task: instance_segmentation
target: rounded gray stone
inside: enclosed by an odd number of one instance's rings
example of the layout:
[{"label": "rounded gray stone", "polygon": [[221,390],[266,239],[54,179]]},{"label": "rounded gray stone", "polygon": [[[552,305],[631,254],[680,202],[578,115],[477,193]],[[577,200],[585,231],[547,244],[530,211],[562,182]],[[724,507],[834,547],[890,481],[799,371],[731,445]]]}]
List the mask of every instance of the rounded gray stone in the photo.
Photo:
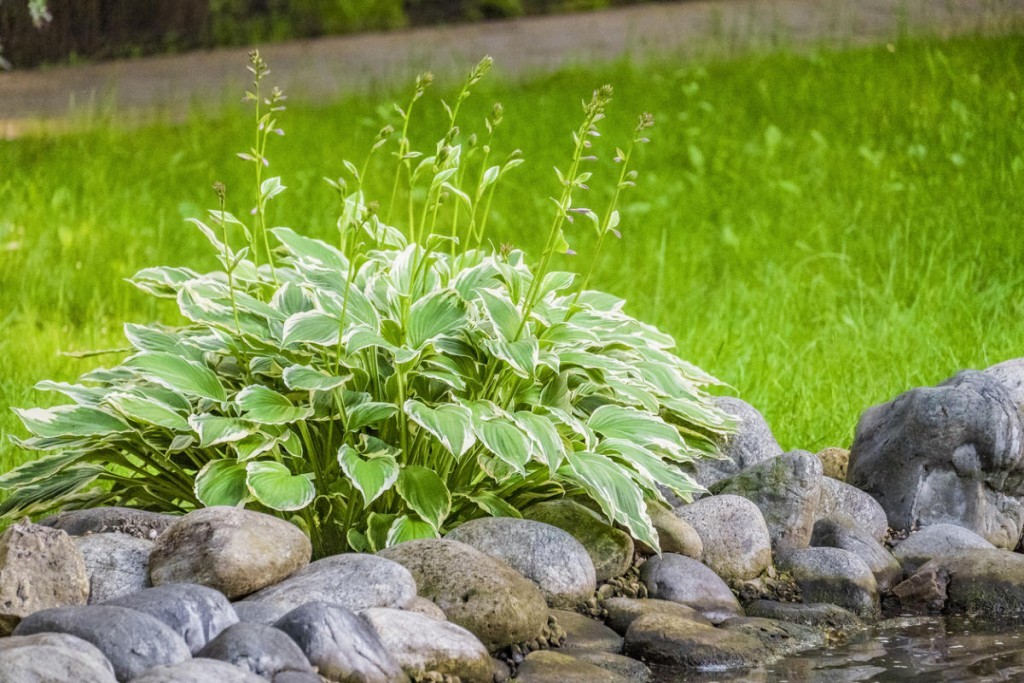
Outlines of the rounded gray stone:
[{"label": "rounded gray stone", "polygon": [[227,628],[197,653],[195,657],[213,659],[229,663],[241,669],[271,680],[280,673],[293,671],[310,673],[314,671],[305,655],[296,643],[285,633],[275,628],[259,624],[240,622]]},{"label": "rounded gray stone", "polygon": [[[676,516],[674,511],[655,504],[648,504],[648,512],[657,535],[661,552],[666,552],[684,555],[699,560],[703,558],[703,542],[699,534],[691,524]],[[642,542],[636,542],[637,551],[648,556],[656,554],[654,550]]]},{"label": "rounded gray stone", "polygon": [[1012,400],[1017,404],[1018,408],[1024,411],[1024,358],[1016,358],[1001,362],[984,370],[984,373],[998,380],[1007,390]]},{"label": "rounded gray stone", "polygon": [[521,664],[514,680],[518,683],[629,683],[630,679],[618,673],[563,653],[549,650],[539,650],[529,654]]},{"label": "rounded gray stone", "polygon": [[115,683],[117,680],[111,670],[81,652],[52,645],[33,645],[30,646],[0,650],[0,683],[54,683],[68,681],[79,683]]},{"label": "rounded gray stone", "polygon": [[798,450],[789,452],[747,468],[736,474],[713,485],[710,490],[715,494],[735,494],[751,500],[760,510],[770,535],[773,549],[776,554],[807,547],[820,503],[823,474],[821,461],[812,453]]},{"label": "rounded gray stone", "polygon": [[[87,659],[93,662],[90,664],[82,664],[83,671],[90,671],[101,669],[108,672],[110,680],[114,680],[114,673],[113,666],[103,653],[91,643],[73,635],[62,633],[43,632],[32,635],[12,636],[0,639],[0,653],[23,647],[37,647],[42,646],[55,648],[65,651],[73,651],[77,653],[76,661],[81,662]],[[5,670],[0,666],[0,671]]]},{"label": "rounded gray stone", "polygon": [[408,569],[416,582],[418,594],[431,600],[441,608],[448,620],[465,628],[477,636],[489,650],[496,650],[509,645],[531,641],[538,637],[547,623],[548,605],[537,586],[503,562],[468,545],[448,539],[422,539],[406,542],[380,551],[379,556],[395,561]]},{"label": "rounded gray stone", "polygon": [[67,633],[93,644],[110,662],[119,681],[126,681],[156,666],[175,664],[189,659],[192,655],[185,641],[170,627],[150,615],[123,607],[96,605],[90,606],[57,608],[40,611],[26,617],[13,632],[17,636],[44,633]]},{"label": "rounded gray stone", "polygon": [[811,649],[822,647],[826,644],[826,636],[824,632],[809,626],[781,620],[750,616],[732,618],[723,622],[719,627],[725,630],[744,634],[758,639],[766,649],[775,655],[786,656]]},{"label": "rounded gray stone", "polygon": [[595,512],[572,500],[557,500],[542,503],[532,506],[523,513],[525,518],[545,523],[567,531],[579,541],[590,555],[595,571],[597,581],[606,581],[622,575],[631,567],[634,557],[634,544],[632,538],[624,532],[611,526]]},{"label": "rounded gray stone", "polygon": [[463,683],[492,683],[495,668],[487,649],[476,636],[454,623],[434,619],[418,613],[384,608],[371,608],[362,614],[377,633],[389,654],[396,659],[409,676],[418,677],[429,671],[435,671],[452,676],[458,676]]},{"label": "rounded gray stone", "polygon": [[691,504],[677,508],[674,514],[695,529],[702,540],[703,552],[702,561],[725,581],[741,581],[756,578],[772,565],[771,539],[761,511],[753,502],[742,496],[723,494],[703,498]]},{"label": "rounded gray stone", "polygon": [[947,580],[944,612],[996,619],[1018,619],[1024,616],[1024,555],[1000,549],[974,549],[969,552],[954,556],[947,556],[935,558],[920,568],[915,576],[938,570]]},{"label": "rounded gray stone", "polygon": [[652,613],[664,614],[691,619],[711,626],[709,620],[693,608],[679,603],[666,600],[652,599],[638,599],[622,597],[617,597],[603,601],[602,606],[607,613],[606,620],[606,625],[620,635],[624,635],[632,621],[645,614]]},{"label": "rounded gray stone", "polygon": [[853,519],[844,515],[838,515],[833,517],[819,520],[815,523],[810,545],[817,547],[830,547],[848,550],[864,561],[875,576],[877,587],[880,592],[886,592],[903,579],[903,569],[899,561],[868,532]]},{"label": "rounded gray stone", "polygon": [[309,563],[312,551],[310,541],[302,531],[290,523],[267,514],[233,507],[215,506],[196,510],[187,514],[156,539],[150,558],[150,577],[154,586],[169,583],[198,583],[217,589],[232,600],[277,583]]},{"label": "rounded gray stone", "polygon": [[768,660],[771,655],[759,639],[744,634],[710,626],[687,619],[660,614],[647,614],[633,621],[625,636],[624,654],[651,664],[667,665],[690,671],[712,671],[717,672],[754,667]]},{"label": "rounded gray stone", "polygon": [[786,603],[768,600],[755,600],[744,605],[748,617],[757,617],[795,623],[811,627],[824,633],[849,634],[866,628],[864,622],[857,616],[848,610],[833,604],[821,603]]},{"label": "rounded gray stone", "polygon": [[961,526],[950,524],[934,524],[923,528],[913,533],[894,547],[893,554],[902,565],[908,576],[915,573],[919,568],[932,559],[944,556],[962,554],[981,549],[995,549],[995,546],[977,534]]},{"label": "rounded gray stone", "polygon": [[124,607],[148,614],[168,625],[183,638],[194,655],[226,628],[238,622],[238,618],[231,604],[223,594],[209,587],[196,584],[166,584],[119,597],[103,604],[110,606]]},{"label": "rounded gray stone", "polygon": [[555,526],[532,520],[507,518],[480,518],[461,525],[448,534],[446,538],[464,543],[508,564],[515,570],[538,585],[549,605],[558,608],[572,608],[592,595],[596,588],[596,575],[593,562],[583,545],[567,532]]},{"label": "rounded gray stone", "polygon": [[631,683],[647,683],[651,678],[652,674],[649,668],[640,661],[622,655],[599,651],[567,649],[559,652],[582,662],[593,665],[619,675]]},{"label": "rounded gray stone", "polygon": [[205,658],[196,658],[175,665],[155,667],[129,682],[131,683],[267,683],[267,679],[226,662]]},{"label": "rounded gray stone", "polygon": [[[646,586],[650,597],[680,603],[692,608],[715,624],[735,616],[743,616],[743,611],[735,596],[724,581],[708,567],[697,561],[681,555],[665,554],[659,557],[653,557],[644,564],[641,570],[641,579]],[[673,619],[681,618],[673,615]]]},{"label": "rounded gray stone", "polygon": [[272,625],[291,610],[275,603],[245,600],[232,603],[239,622],[259,623],[266,625]]},{"label": "rounded gray stone", "polygon": [[178,516],[122,507],[99,507],[79,510],[65,511],[44,519],[40,524],[63,530],[71,536],[83,536],[88,534],[111,533],[120,533],[146,540],[153,540],[182,517]]},{"label": "rounded gray stone", "polygon": [[416,596],[416,583],[408,570],[399,564],[380,556],[357,553],[345,553],[317,560],[287,578],[248,597],[245,601],[265,602],[281,608],[286,612],[313,600],[340,605],[357,613],[371,607],[404,607]]},{"label": "rounded gray stone", "polygon": [[121,533],[97,533],[71,537],[84,559],[90,587],[88,604],[97,604],[120,596],[137,592],[150,586],[148,566],[149,556],[153,545],[152,541]]},{"label": "rounded gray stone", "polygon": [[683,466],[684,470],[693,476],[698,483],[705,487],[709,488],[721,479],[731,476],[748,467],[778,456],[783,452],[762,414],[754,407],[741,399],[733,397],[712,397],[716,406],[738,421],[736,432],[719,440],[717,444],[724,458],[720,460],[707,458],[698,459]]},{"label": "rounded gray stone", "polygon": [[289,635],[302,650],[321,675],[331,681],[357,681],[361,683],[405,683],[408,679],[399,664],[390,655],[369,623],[348,609],[322,602],[311,602],[292,610],[275,623],[274,627]]},{"label": "rounded gray stone", "polygon": [[855,520],[879,542],[884,540],[888,531],[888,520],[884,509],[871,495],[845,482],[826,477],[821,481],[821,494],[816,519],[822,519],[841,515],[845,515]]},{"label": "rounded gray stone", "polygon": [[577,612],[572,612],[564,610],[552,610],[550,614],[555,617],[560,628],[565,631],[566,637],[562,649],[581,649],[614,653],[620,652],[622,647],[622,637],[613,630],[601,622]]},{"label": "rounded gray stone", "polygon": [[866,563],[850,551],[827,547],[815,547],[794,551],[780,559],[779,568],[789,572],[800,587],[805,603],[831,603],[850,610],[862,618],[875,619],[879,614],[879,596],[875,577]]}]

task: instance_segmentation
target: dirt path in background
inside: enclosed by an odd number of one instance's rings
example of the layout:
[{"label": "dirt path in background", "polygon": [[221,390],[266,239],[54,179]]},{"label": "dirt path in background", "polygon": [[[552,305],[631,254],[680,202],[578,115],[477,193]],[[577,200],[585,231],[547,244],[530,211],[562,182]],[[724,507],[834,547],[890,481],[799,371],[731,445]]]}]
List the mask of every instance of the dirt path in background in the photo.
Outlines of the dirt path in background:
[{"label": "dirt path in background", "polygon": [[[975,32],[1000,33],[1024,28],[1024,0],[693,0],[588,13],[328,38],[266,46],[262,50],[274,72],[274,80],[294,99],[321,101],[398,80],[410,80],[414,74],[430,69],[440,76],[463,72],[486,53],[495,57],[497,74],[513,77],[548,71],[575,63],[612,60],[628,54],[639,59],[654,55],[734,54],[745,50],[824,43],[840,46],[884,41],[906,34],[952,35]],[[129,121],[159,116],[180,117],[192,107],[218,107],[235,100],[247,83],[246,48],[241,48],[0,74],[0,137],[13,137],[26,130],[80,125],[96,113],[113,114]]]}]

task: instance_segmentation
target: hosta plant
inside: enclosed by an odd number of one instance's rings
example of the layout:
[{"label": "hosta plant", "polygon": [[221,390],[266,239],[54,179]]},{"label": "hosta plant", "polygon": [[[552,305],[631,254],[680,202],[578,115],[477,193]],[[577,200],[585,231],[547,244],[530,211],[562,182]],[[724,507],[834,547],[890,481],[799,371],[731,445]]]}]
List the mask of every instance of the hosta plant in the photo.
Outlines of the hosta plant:
[{"label": "hosta plant", "polygon": [[[569,164],[560,171],[544,250],[532,265],[522,251],[484,247],[491,198],[501,178],[522,161],[516,153],[494,164],[490,145],[503,115],[497,105],[485,121],[484,145],[463,137],[457,125],[460,106],[490,64],[484,60],[446,110],[448,129],[430,154],[413,151],[407,134],[414,107],[431,82],[421,77],[395,128],[382,129],[361,167],[346,162],[347,178],[330,182],[341,199],[337,241],[330,243],[267,224],[267,206],[285,189],[279,177],[266,177],[268,140],[277,132],[283,95],[260,91],[267,69],[256,53],[252,59],[257,126],[256,145],[240,156],[255,167],[256,202],[247,223],[227,212],[225,187],[215,186],[221,205],[196,224],[218,255],[222,269],[206,274],[186,267],[147,267],[131,281],[154,296],[174,299],[186,323],[176,328],[128,324],[124,331],[130,346],[121,364],[87,373],[75,384],[42,382],[40,388],[62,393],[70,404],[17,411],[31,436],[18,444],[46,454],[0,477],[8,495],[0,511],[8,517],[62,507],[119,504],[174,512],[212,505],[243,505],[289,518],[309,532],[318,556],[347,549],[373,550],[408,539],[437,536],[462,522],[483,515],[517,516],[530,504],[559,497],[585,497],[639,540],[658,547],[646,506],[662,500],[659,484],[687,499],[698,488],[678,465],[714,452],[712,438],[731,426],[703,391],[716,380],[672,353],[673,338],[625,314],[622,299],[587,287],[589,278],[549,269],[553,255],[568,248],[563,229],[575,219],[596,229],[598,246],[617,232],[619,195],[634,183],[629,160],[652,120],[641,116],[628,149],[614,151],[621,170],[604,214],[574,204],[590,180],[587,165],[611,89],[602,88],[586,103]],[[363,192],[371,158],[391,150],[396,158],[386,201],[372,205]]]}]

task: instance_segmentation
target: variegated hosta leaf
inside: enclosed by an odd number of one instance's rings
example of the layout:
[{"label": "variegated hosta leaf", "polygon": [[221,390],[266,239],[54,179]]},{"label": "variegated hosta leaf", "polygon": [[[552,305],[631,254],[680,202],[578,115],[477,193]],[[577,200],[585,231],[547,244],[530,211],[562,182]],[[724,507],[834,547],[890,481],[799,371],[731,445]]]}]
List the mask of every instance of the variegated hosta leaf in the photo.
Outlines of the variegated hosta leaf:
[{"label": "variegated hosta leaf", "polygon": [[309,261],[334,270],[347,270],[348,263],[342,253],[324,241],[311,238],[300,235],[290,228],[278,227],[269,230],[274,236],[288,251],[295,259]]},{"label": "variegated hosta leaf", "polygon": [[520,511],[506,501],[495,494],[487,491],[475,494],[456,494],[457,497],[464,498],[472,502],[483,511],[489,515],[496,517],[505,517],[522,518]]},{"label": "variegated hosta leaf", "polygon": [[166,353],[146,352],[137,355],[128,360],[124,365],[138,370],[148,378],[171,389],[185,394],[209,399],[219,402],[227,401],[226,391],[215,373],[208,367],[199,363]]},{"label": "variegated hosta leaf", "polygon": [[207,414],[189,416],[188,420],[189,424],[199,437],[199,448],[207,448],[244,439],[252,433],[252,428],[245,422],[239,419]]},{"label": "variegated hosta leaf", "polygon": [[532,450],[530,440],[509,416],[493,404],[485,401],[479,401],[468,404],[472,414],[472,426],[474,434],[487,450],[522,476],[525,475],[525,465],[529,461]]},{"label": "variegated hosta leaf", "polygon": [[0,490],[15,490],[23,486],[58,475],[62,470],[87,457],[89,452],[84,450],[68,450],[45,456],[24,463],[0,476]]},{"label": "variegated hosta leaf", "polygon": [[446,450],[457,458],[461,458],[476,441],[472,427],[472,415],[470,410],[464,406],[453,404],[442,404],[433,408],[413,399],[408,399],[405,404],[404,408],[408,418],[431,434],[444,446]]},{"label": "variegated hosta leaf", "polygon": [[511,367],[516,375],[525,379],[532,377],[537,371],[539,363],[539,345],[536,338],[529,338],[516,341],[506,341],[502,339],[487,339],[484,343],[485,348],[493,355],[505,362]]},{"label": "variegated hosta leaf", "polygon": [[59,507],[67,500],[93,484],[105,471],[102,465],[87,463],[79,463],[68,466],[53,475],[19,487],[11,489],[8,497],[0,503],[0,517],[19,515],[20,516],[50,511]]},{"label": "variegated hosta leaf", "polygon": [[339,320],[321,311],[312,310],[294,314],[284,322],[282,344],[286,346],[302,343],[331,347],[337,346],[340,336],[340,330],[341,324]]},{"label": "variegated hosta leaf", "polygon": [[526,411],[519,411],[514,414],[514,419],[534,444],[535,452],[539,454],[540,460],[548,466],[550,472],[554,473],[560,466],[566,455],[566,449],[565,444],[555,425],[549,417]]},{"label": "variegated hosta leaf", "polygon": [[266,507],[280,511],[289,511],[300,510],[312,502],[316,494],[315,486],[307,475],[293,475],[285,465],[274,461],[251,461],[246,464],[246,485],[253,498]]},{"label": "variegated hosta leaf", "polygon": [[358,431],[368,426],[374,426],[398,414],[398,407],[392,403],[374,402],[364,402],[347,409],[347,427],[349,431]]},{"label": "variegated hosta leaf", "polygon": [[505,291],[497,289],[481,289],[477,292],[478,299],[483,305],[485,316],[492,324],[498,336],[505,341],[514,341],[518,338],[522,317],[521,313]]},{"label": "variegated hosta leaf", "polygon": [[667,487],[685,501],[690,501],[695,493],[702,492],[704,489],[674,464],[665,462],[662,458],[643,446],[631,441],[622,439],[604,439],[598,447],[599,452],[624,463],[645,481],[647,490],[660,496],[656,485],[660,484]]},{"label": "variegated hosta leaf", "polygon": [[246,465],[232,459],[219,459],[208,462],[199,472],[196,476],[194,491],[195,495],[204,506],[235,506],[249,498],[249,491],[246,485],[247,474]]},{"label": "variegated hosta leaf", "polygon": [[104,401],[125,417],[145,424],[158,426],[175,431],[188,431],[190,426],[186,418],[169,406],[157,400],[136,395],[120,392],[116,392],[107,396]]},{"label": "variegated hosta leaf", "polygon": [[388,531],[385,543],[387,548],[408,541],[429,538],[439,538],[440,534],[430,523],[406,515],[402,515],[395,519]]},{"label": "variegated hosta leaf", "polygon": [[640,444],[655,447],[676,454],[683,452],[687,449],[677,429],[665,422],[660,417],[632,408],[615,405],[605,405],[594,410],[587,422],[588,427],[605,438],[616,438],[633,441]]},{"label": "variegated hosta leaf", "polygon": [[383,493],[393,486],[398,477],[399,467],[393,452],[381,451],[365,456],[349,445],[344,443],[338,451],[338,462],[342,470],[356,489],[362,494],[364,504],[363,508],[367,507]]},{"label": "variegated hosta leaf", "polygon": [[451,510],[451,496],[445,484],[434,471],[422,466],[406,466],[399,472],[396,488],[399,494],[409,507],[436,530],[440,530],[441,526]]},{"label": "variegated hosta leaf", "polygon": [[642,491],[621,467],[604,455],[583,451],[572,453],[567,459],[566,465],[591,498],[600,506],[607,518],[624,525],[630,532],[633,537],[645,543],[656,550],[659,549],[657,535],[647,512]]},{"label": "variegated hosta leaf", "polygon": [[71,399],[76,403],[81,405],[94,406],[99,403],[110,390],[105,388],[87,386],[82,384],[74,384],[44,380],[36,384],[34,388],[39,391],[49,391],[59,393]]},{"label": "variegated hosta leaf", "polygon": [[408,345],[418,350],[435,338],[441,336],[452,336],[464,329],[468,324],[466,303],[455,290],[443,290],[418,299],[410,308],[406,329]]},{"label": "variegated hosta leaf", "polygon": [[94,407],[79,405],[61,405],[49,409],[35,408],[14,410],[26,428],[34,435],[38,437],[98,436],[116,433],[129,429],[129,425],[116,416]]},{"label": "variegated hosta leaf", "polygon": [[313,409],[309,406],[296,406],[287,397],[261,385],[251,385],[243,389],[236,395],[235,400],[243,412],[246,420],[263,424],[286,424],[306,419],[312,415]]},{"label": "variegated hosta leaf", "polygon": [[284,369],[282,377],[285,384],[290,390],[309,391],[328,391],[340,387],[351,379],[350,375],[335,376],[327,374],[308,366],[294,365]]}]

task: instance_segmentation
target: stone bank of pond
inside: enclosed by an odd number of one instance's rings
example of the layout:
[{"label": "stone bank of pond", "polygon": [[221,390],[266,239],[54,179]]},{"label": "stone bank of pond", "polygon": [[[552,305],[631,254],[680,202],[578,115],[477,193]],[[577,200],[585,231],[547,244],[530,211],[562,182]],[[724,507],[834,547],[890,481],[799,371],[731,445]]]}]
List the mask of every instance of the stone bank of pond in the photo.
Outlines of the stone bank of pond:
[{"label": "stone bank of pond", "polygon": [[652,667],[651,683],[731,683],[740,681],[754,683],[846,683],[875,681],[928,683],[942,681],[970,681],[979,683],[1024,680],[1024,623],[1017,621],[982,621],[959,617],[935,617],[890,618],[851,638],[842,645],[798,653],[770,665],[745,671],[694,674],[669,667]]}]

